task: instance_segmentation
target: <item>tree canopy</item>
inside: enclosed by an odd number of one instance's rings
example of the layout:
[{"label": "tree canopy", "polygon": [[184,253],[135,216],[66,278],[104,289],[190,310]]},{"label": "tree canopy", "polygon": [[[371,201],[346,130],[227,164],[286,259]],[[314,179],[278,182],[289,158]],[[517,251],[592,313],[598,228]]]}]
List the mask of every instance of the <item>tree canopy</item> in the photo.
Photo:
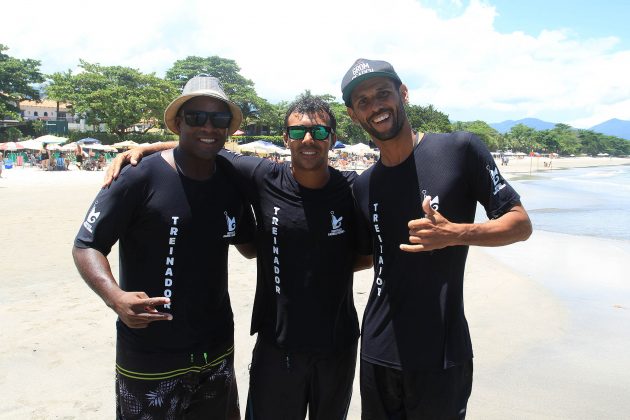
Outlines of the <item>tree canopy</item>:
[{"label": "tree canopy", "polygon": [[88,124],[97,126],[102,123],[106,124],[110,132],[114,133],[121,137],[133,131],[134,124],[141,123],[145,131],[163,122],[163,110],[177,94],[177,88],[172,82],[159,78],[152,74],[144,74],[135,69],[118,66],[103,66],[86,62],[81,59],[79,67],[84,71],[74,75],[69,71],[65,73],[56,73],[50,76],[51,82],[45,91],[51,99],[71,103],[75,113],[84,116]]},{"label": "tree canopy", "polygon": [[[276,135],[282,133],[288,101],[272,104],[257,94],[253,81],[244,77],[236,61],[214,55],[209,57],[192,56],[176,61],[163,78],[134,69],[120,66],[106,66],[80,61],[78,73],[66,72],[55,73],[49,76],[45,92],[50,99],[68,103],[74,114],[86,119],[87,123],[96,127],[103,122],[109,131],[121,137],[132,132],[133,126],[142,125],[144,131],[163,124],[163,111],[170,101],[179,94],[188,79],[200,74],[209,74],[219,78],[227,95],[240,106],[244,117],[242,129],[257,127]],[[410,104],[404,106],[412,128],[422,132],[450,132],[454,130],[466,130],[477,134],[491,150],[509,150],[526,152],[558,153],[563,155],[607,153],[611,155],[630,155],[630,141],[586,130],[577,130],[565,124],[558,124],[552,129],[539,131],[521,124],[514,126],[508,133],[500,134],[484,121],[450,122],[448,115],[438,110],[431,104],[424,106]],[[0,117],[19,118],[19,102],[23,100],[40,100],[38,85],[46,79],[39,71],[40,61],[28,59],[20,60],[5,54],[8,48],[0,43]],[[337,120],[337,136],[347,143],[369,143],[369,137],[365,131],[351,120],[343,103],[336,102],[332,95],[316,95],[328,102]],[[312,95],[307,89],[303,94]]]},{"label": "tree canopy", "polygon": [[25,59],[18,59],[3,53],[9,49],[4,45],[0,43],[0,119],[5,118],[19,118],[19,102],[26,100],[40,100],[39,90],[33,85],[45,82],[44,76],[40,72],[39,68],[41,64],[39,60]]}]

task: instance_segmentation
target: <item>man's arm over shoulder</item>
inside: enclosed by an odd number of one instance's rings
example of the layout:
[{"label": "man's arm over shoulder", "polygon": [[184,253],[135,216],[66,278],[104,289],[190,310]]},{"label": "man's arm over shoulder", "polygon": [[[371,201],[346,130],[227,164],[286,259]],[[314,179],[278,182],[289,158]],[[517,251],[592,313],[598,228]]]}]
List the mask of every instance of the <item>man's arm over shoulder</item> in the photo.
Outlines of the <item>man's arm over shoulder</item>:
[{"label": "man's arm over shoulder", "polygon": [[164,142],[154,143],[149,145],[136,147],[119,154],[116,157],[111,163],[106,171],[103,183],[103,188],[109,187],[113,181],[117,179],[123,167],[129,164],[136,166],[141,161],[143,157],[150,155],[157,152],[174,148],[178,145],[178,141],[173,141],[169,142]]}]

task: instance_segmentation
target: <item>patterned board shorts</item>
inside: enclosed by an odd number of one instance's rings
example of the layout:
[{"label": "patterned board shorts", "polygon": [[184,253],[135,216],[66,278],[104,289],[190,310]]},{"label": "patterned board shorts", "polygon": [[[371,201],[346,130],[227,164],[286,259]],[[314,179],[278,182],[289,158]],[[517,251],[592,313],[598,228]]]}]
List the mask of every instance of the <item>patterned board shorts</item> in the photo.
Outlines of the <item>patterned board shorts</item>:
[{"label": "patterned board shorts", "polygon": [[[232,346],[225,354],[208,361],[207,354],[191,354],[185,365],[179,364],[182,368],[158,372],[142,372],[127,363],[123,368],[119,359],[116,366],[116,419],[136,419],[142,420],[173,419],[225,419],[233,420],[240,419],[240,413],[236,380],[234,369],[234,355]],[[173,367],[173,360],[167,360],[165,366]]]}]

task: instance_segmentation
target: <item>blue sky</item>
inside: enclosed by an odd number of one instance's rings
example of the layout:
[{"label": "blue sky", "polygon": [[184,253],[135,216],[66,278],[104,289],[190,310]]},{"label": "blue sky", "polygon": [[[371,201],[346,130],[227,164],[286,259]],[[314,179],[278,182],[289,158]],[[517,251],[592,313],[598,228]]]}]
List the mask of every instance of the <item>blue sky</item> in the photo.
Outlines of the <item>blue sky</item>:
[{"label": "blue sky", "polygon": [[[564,29],[572,33],[575,37],[584,39],[613,36],[620,38],[619,48],[628,48],[630,44],[630,26],[628,22],[630,15],[630,0],[606,0],[602,1],[586,0],[488,0],[484,3],[495,7],[497,15],[493,23],[496,30],[503,33],[518,31],[534,36],[547,29]],[[436,9],[442,18],[452,18],[461,14],[470,1],[427,0],[418,2]]]},{"label": "blue sky", "polygon": [[[43,73],[76,69],[80,59],[105,65],[124,65],[162,76],[175,61],[190,55],[205,56],[217,55],[236,60],[243,75],[253,81],[259,94],[270,101],[291,100],[306,89],[319,94],[328,93],[340,98],[340,80],[357,57],[390,60],[410,90],[412,103],[421,105],[432,104],[454,120],[466,121],[479,119],[492,122],[529,117],[586,128],[612,118],[630,120],[630,30],[624,21],[630,14],[630,1],[453,0],[323,0],[304,2],[289,0],[266,2],[247,0],[208,2],[203,0],[157,1],[140,0],[99,2],[87,0],[65,0],[62,8],[41,0],[31,0],[28,10],[16,2],[4,3],[0,42],[8,46],[10,56],[41,60]],[[30,11],[38,11],[36,18],[24,19]]]}]

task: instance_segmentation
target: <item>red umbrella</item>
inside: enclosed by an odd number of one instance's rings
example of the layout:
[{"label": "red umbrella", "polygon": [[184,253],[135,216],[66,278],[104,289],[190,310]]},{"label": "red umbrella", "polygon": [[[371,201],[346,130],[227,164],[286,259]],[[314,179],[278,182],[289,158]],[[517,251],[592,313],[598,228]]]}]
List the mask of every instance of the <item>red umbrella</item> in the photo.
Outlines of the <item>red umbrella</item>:
[{"label": "red umbrella", "polygon": [[0,150],[12,151],[24,149],[24,146],[20,144],[13,142],[8,142],[6,143],[1,143],[0,146]]}]

